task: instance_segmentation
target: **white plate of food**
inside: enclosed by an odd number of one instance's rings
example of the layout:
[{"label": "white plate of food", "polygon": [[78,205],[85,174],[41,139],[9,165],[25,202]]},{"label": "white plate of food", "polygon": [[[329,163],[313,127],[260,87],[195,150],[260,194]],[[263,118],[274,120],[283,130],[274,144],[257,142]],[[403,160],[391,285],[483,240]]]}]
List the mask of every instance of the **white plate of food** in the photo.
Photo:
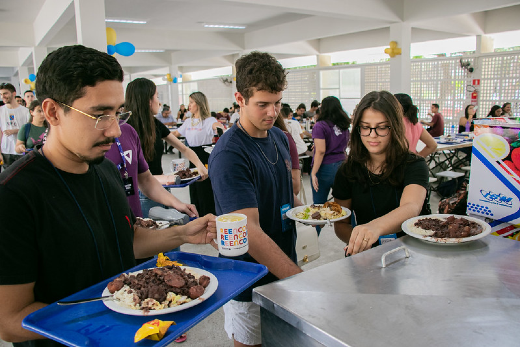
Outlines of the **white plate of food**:
[{"label": "white plate of food", "polygon": [[200,178],[202,176],[198,173],[198,169],[196,168],[188,169],[190,168],[186,169],[180,170],[174,173],[174,175],[177,175],[181,177],[181,182],[187,182],[192,180],[196,178]]},{"label": "white plate of food", "polygon": [[[287,217],[294,220],[305,224],[314,225],[325,225],[330,221],[332,223],[349,217],[352,211],[334,202],[326,202],[324,205],[316,204],[300,206],[291,209],[286,213]],[[319,216],[315,213],[319,213]]]},{"label": "white plate of food", "polygon": [[[101,296],[108,296],[113,295],[114,299],[110,300],[105,300],[104,303],[110,310],[127,315],[142,316],[162,315],[179,311],[192,307],[199,304],[209,298],[218,289],[218,280],[213,274],[203,269],[184,266],[172,266],[153,268],[138,271],[121,275],[113,281],[109,283],[103,292]],[[145,275],[152,276],[162,276],[165,274],[172,274],[169,281],[179,285],[178,269],[182,269],[187,274],[193,275],[199,285],[204,285],[198,281],[205,277],[209,278],[209,284],[203,287],[204,291],[202,295],[192,299],[190,297],[191,293],[187,283],[193,280],[189,275],[185,276],[181,276],[184,280],[186,284],[182,287],[182,293],[177,295],[167,289],[156,288],[152,289],[152,282],[144,278]],[[139,283],[144,283],[151,287],[145,287],[150,296],[150,289],[159,300],[156,300],[140,292],[139,293],[130,286],[125,284],[121,287],[113,283],[124,275],[129,279],[132,274]],[[166,271],[170,267],[178,268],[174,270]],[[164,283],[165,288],[173,288]],[[113,293],[108,288],[112,286]],[[195,288],[195,292],[201,288]],[[146,298],[140,298],[143,294]],[[164,300],[160,299],[161,296],[165,298]]]},{"label": "white plate of food", "polygon": [[489,224],[477,218],[462,215],[444,214],[434,214],[422,216],[414,217],[402,223],[402,230],[408,235],[421,240],[434,243],[445,244],[457,244],[481,239],[491,233],[491,228]]}]

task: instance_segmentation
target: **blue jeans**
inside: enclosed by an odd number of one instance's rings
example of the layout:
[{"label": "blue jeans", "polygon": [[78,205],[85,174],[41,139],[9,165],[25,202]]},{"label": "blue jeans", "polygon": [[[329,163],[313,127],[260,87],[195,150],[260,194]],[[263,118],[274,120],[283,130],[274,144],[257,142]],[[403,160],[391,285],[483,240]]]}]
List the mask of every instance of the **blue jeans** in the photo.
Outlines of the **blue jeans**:
[{"label": "blue jeans", "polygon": [[314,204],[324,204],[327,200],[330,191],[334,183],[335,176],[337,171],[339,167],[343,161],[338,162],[329,164],[321,165],[316,175],[318,180],[319,190],[315,192],[312,182],[312,175],[311,178],[311,186]]},{"label": "blue jeans", "polygon": [[[310,177],[311,181],[311,186],[314,204],[323,204],[327,201],[329,194],[330,190],[333,186],[336,173],[339,167],[343,161],[338,162],[329,164],[322,164],[316,174],[318,180],[319,190],[315,192],[312,182],[312,176]],[[321,230],[321,226],[315,226],[319,237]]]},{"label": "blue jeans", "polygon": [[[143,218],[148,218],[149,214],[148,215],[149,211],[152,207],[159,206],[165,208],[170,208],[166,206],[156,202],[152,200],[147,197],[139,190],[139,197],[140,199],[143,216]],[[164,251],[164,253],[172,251],[180,251],[180,247],[178,247],[171,250],[168,250]]]}]

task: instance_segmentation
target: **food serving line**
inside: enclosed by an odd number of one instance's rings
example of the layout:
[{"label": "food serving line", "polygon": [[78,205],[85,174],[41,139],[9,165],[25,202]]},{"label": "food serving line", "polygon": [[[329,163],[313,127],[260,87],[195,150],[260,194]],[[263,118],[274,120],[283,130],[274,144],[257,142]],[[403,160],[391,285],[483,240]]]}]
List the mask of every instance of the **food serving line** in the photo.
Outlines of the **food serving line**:
[{"label": "food serving line", "polygon": [[[518,323],[520,319],[520,243],[494,236],[487,236],[475,241],[457,244],[439,244],[424,241],[408,236],[399,239],[350,257],[336,261],[254,290],[253,301],[261,306],[262,334],[262,346],[382,346],[386,347],[429,346],[508,346],[518,345]],[[385,257],[386,267],[382,266],[382,257],[386,252],[399,250]]]}]

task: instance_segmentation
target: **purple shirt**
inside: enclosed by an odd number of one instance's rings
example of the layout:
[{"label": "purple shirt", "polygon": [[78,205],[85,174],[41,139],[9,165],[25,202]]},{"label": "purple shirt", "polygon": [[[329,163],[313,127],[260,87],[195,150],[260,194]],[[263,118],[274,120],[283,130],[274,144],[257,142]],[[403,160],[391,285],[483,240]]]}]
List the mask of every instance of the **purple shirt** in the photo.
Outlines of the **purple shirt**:
[{"label": "purple shirt", "polygon": [[324,139],[326,144],[326,149],[322,164],[322,165],[327,164],[335,163],[339,161],[345,160],[346,156],[345,150],[347,146],[350,137],[350,133],[348,129],[342,130],[329,121],[318,121],[312,129],[312,139]]},{"label": "purple shirt", "polygon": [[[138,135],[134,128],[128,124],[124,124],[120,126],[121,130],[121,135],[119,139],[125,157],[128,174],[132,179],[134,190],[134,194],[127,197],[130,206],[132,211],[136,217],[143,217],[138,190],[138,174],[146,172],[149,168],[144,156]],[[122,157],[116,144],[114,143],[109,151],[104,156],[116,165],[122,164]],[[123,167],[120,168],[121,177],[123,177],[125,171]]]}]

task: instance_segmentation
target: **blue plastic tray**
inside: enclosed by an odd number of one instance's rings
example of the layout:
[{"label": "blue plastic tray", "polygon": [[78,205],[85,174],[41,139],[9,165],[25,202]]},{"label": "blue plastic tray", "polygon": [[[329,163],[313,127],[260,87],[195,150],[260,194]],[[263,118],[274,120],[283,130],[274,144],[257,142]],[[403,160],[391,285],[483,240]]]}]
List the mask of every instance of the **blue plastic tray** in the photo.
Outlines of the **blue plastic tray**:
[{"label": "blue plastic tray", "polygon": [[[171,260],[176,260],[187,266],[205,269],[215,275],[219,282],[216,292],[209,298],[203,302],[191,308],[173,313],[156,316],[130,316],[111,311],[100,301],[67,306],[59,306],[54,303],[27,316],[23,321],[22,326],[27,329],[69,346],[166,346],[183,333],[187,331],[268,273],[268,269],[264,265],[182,252],[172,252],[167,254]],[[161,341],[142,340],[136,344],[134,338],[136,331],[145,323],[154,319],[159,319],[165,321],[175,321],[177,325],[172,325],[165,336]],[[68,297],[64,300],[77,300],[85,298],[99,297],[106,286],[115,276],[114,277]],[[157,259],[153,259],[125,272],[154,267]]]},{"label": "blue plastic tray", "polygon": [[164,188],[182,188],[190,185],[194,183],[200,179],[200,177],[198,177],[191,180],[184,183],[183,183],[176,185],[163,185]]}]

